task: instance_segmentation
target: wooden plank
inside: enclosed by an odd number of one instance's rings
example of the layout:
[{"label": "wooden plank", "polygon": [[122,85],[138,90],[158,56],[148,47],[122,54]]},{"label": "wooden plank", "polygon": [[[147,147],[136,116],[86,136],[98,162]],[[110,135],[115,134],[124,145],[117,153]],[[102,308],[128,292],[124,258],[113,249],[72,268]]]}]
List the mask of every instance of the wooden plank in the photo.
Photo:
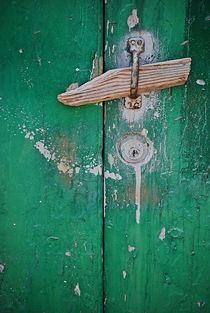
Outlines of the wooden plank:
[{"label": "wooden plank", "polygon": [[[210,312],[209,282],[210,242],[210,225],[209,221],[210,211],[209,169],[210,151],[210,97],[209,78],[210,58],[209,23],[210,2],[197,0],[187,1],[175,0],[169,1],[147,0],[143,1],[109,0],[106,5],[106,71],[120,66],[128,66],[129,59],[125,53],[127,38],[140,33],[145,39],[145,60],[159,61],[180,58],[189,54],[192,58],[192,73],[186,86],[162,91],[143,98],[142,110],[129,110],[124,108],[121,101],[110,102],[106,103],[105,122],[105,213],[105,291],[106,305],[105,312],[136,313],[142,312],[155,313]],[[155,152],[150,162],[141,169],[141,187],[137,183],[135,169],[120,160],[115,144],[127,133],[138,133],[147,128],[149,138],[154,144]],[[141,213],[140,224],[136,224],[136,200],[140,194]]]},{"label": "wooden plank", "polygon": [[[100,76],[75,89],[63,93],[58,96],[58,100],[64,104],[74,106],[82,105],[90,103],[101,102],[109,100],[117,99],[117,98],[129,96],[130,92],[131,68],[121,68],[117,69],[111,70]],[[191,58],[184,58],[182,59],[174,60],[144,65],[140,67],[139,73],[138,94],[142,93],[154,91],[185,84],[188,78],[191,62]]]},{"label": "wooden plank", "polygon": [[[102,240],[102,179],[100,174],[102,143],[102,108],[95,105],[73,109],[62,106],[56,100],[56,95],[68,82],[70,78],[83,82],[90,79],[90,71],[99,76],[98,66],[102,48],[102,9],[100,0],[75,1],[48,1],[19,0],[15,1],[1,1],[0,19],[1,27],[0,40],[1,44],[0,55],[0,218],[0,313],[70,313],[102,312],[102,262],[101,258]],[[95,14],[89,14],[90,8]]]}]

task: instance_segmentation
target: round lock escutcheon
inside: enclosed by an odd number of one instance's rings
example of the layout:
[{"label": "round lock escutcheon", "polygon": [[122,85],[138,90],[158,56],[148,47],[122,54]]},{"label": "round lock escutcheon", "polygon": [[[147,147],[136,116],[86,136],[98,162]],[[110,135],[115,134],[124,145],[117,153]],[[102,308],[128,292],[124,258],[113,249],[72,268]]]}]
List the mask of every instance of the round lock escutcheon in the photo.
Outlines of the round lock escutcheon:
[{"label": "round lock escutcheon", "polygon": [[143,132],[139,133],[132,133],[127,134],[122,138],[118,141],[116,146],[120,159],[125,163],[132,165],[137,165],[141,166],[147,164],[150,160],[153,154],[153,142],[147,137],[147,133]]}]

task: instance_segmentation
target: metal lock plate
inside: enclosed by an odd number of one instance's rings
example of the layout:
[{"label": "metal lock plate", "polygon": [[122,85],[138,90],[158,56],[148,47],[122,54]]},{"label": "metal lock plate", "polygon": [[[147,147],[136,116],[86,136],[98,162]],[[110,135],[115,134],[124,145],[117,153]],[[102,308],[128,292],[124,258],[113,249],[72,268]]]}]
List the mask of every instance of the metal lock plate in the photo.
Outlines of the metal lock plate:
[{"label": "metal lock plate", "polygon": [[145,135],[144,131],[143,133],[136,133],[128,134],[126,135],[117,142],[117,147],[118,153],[121,159],[124,163],[128,163],[133,166],[137,165],[141,166],[147,164],[150,160],[153,154],[153,150],[154,150],[152,141],[148,138],[146,133]]}]

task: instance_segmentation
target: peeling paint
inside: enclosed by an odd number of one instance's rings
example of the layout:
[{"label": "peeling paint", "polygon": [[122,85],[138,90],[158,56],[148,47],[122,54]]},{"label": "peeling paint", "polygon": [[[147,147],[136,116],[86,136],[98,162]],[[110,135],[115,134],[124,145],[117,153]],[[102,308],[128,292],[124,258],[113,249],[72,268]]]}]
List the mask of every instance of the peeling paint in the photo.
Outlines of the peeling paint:
[{"label": "peeling paint", "polygon": [[120,174],[116,173],[110,173],[107,169],[104,174],[105,178],[110,178],[114,180],[121,180],[122,178],[122,176]]},{"label": "peeling paint", "polygon": [[131,252],[135,250],[136,248],[134,246],[128,245],[128,252]]},{"label": "peeling paint", "polygon": [[73,173],[73,169],[69,166],[71,165],[67,163],[69,162],[65,159],[61,159],[57,164],[57,167],[59,171],[65,174],[65,173],[69,173],[67,174],[72,175]]},{"label": "peeling paint", "polygon": [[161,230],[160,234],[159,235],[159,239],[163,241],[164,240],[166,235],[166,230],[164,226]]},{"label": "peeling paint", "polygon": [[6,267],[2,264],[0,264],[0,273],[3,273],[5,268]]},{"label": "peeling paint", "polygon": [[98,165],[94,167],[89,169],[89,172],[95,175],[96,176],[100,175],[101,177],[102,173],[102,166],[100,165]]},{"label": "peeling paint", "polygon": [[198,85],[204,86],[205,85],[205,81],[201,79],[197,79],[196,82]]},{"label": "peeling paint", "polygon": [[97,53],[96,52],[93,60],[92,63],[92,68],[91,72],[90,79],[92,79],[96,78],[99,74],[99,70],[98,57]]},{"label": "peeling paint", "polygon": [[132,14],[128,17],[127,22],[129,29],[130,32],[131,30],[131,29],[135,27],[139,22],[139,18],[137,14],[137,9],[133,9],[132,12]]},{"label": "peeling paint", "polygon": [[122,273],[123,279],[125,279],[127,274],[126,271],[123,271]]},{"label": "peeling paint", "polygon": [[79,283],[77,283],[75,288],[74,291],[77,296],[80,296],[81,295],[81,291],[80,288]]},{"label": "peeling paint", "polygon": [[51,153],[50,151],[44,143],[44,140],[39,140],[41,141],[37,141],[34,146],[48,161],[51,160],[55,160],[55,153]]},{"label": "peeling paint", "polygon": [[115,161],[114,156],[113,158],[112,154],[109,153],[108,156],[108,160],[111,170],[112,168],[113,164],[114,166]]}]

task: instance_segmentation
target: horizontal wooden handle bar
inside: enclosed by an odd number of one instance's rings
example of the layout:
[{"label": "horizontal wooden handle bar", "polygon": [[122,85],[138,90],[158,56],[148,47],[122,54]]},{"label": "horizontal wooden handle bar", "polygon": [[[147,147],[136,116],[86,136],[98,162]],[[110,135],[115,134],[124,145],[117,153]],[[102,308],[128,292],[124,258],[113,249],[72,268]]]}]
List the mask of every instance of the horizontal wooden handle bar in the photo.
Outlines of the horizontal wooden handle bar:
[{"label": "horizontal wooden handle bar", "polygon": [[[74,106],[78,106],[93,103],[101,102],[129,96],[130,94],[131,68],[122,68],[110,70],[79,87],[75,89],[67,91],[57,96],[59,101],[66,105]],[[185,84],[189,75],[191,64],[191,58],[185,58],[174,60],[150,64],[142,65],[139,70],[138,94],[154,91]]]}]

